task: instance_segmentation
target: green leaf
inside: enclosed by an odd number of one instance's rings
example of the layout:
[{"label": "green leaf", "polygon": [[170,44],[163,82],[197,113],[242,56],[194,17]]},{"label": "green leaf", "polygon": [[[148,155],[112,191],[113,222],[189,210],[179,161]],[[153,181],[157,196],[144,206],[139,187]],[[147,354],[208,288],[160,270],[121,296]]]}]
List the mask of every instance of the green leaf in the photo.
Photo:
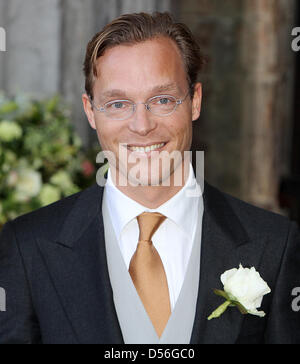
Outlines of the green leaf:
[{"label": "green leaf", "polygon": [[13,112],[17,110],[18,108],[18,104],[17,106],[16,102],[12,101],[9,101],[5,103],[6,104],[1,105],[0,112],[2,114],[8,114]]},{"label": "green leaf", "polygon": [[225,302],[214,311],[208,318],[209,321],[216,318],[220,317],[226,310],[231,303],[230,301],[227,301]]}]

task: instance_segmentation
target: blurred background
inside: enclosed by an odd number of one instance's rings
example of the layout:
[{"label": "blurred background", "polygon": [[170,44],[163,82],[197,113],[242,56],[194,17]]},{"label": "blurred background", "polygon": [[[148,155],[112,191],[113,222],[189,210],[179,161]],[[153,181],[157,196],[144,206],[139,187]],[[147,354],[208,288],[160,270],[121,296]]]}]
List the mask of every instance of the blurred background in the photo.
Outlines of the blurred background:
[{"label": "blurred background", "polygon": [[[194,128],[193,150],[205,150],[205,174],[206,180],[224,191],[260,207],[283,214],[300,221],[300,70],[299,53],[292,51],[292,29],[300,24],[300,5],[298,0],[62,0],[0,0],[0,26],[6,30],[6,52],[0,52],[0,88],[3,92],[0,101],[0,121],[16,121],[23,130],[11,132],[13,137],[0,140],[0,157],[2,147],[2,171],[0,158],[0,217],[2,212],[2,222],[26,211],[15,207],[15,212],[5,213],[17,200],[12,188],[23,170],[23,179],[30,188],[34,185],[37,189],[22,202],[30,205],[27,209],[33,209],[85,187],[93,180],[94,151],[97,141],[94,131],[89,127],[82,110],[81,95],[84,90],[82,67],[86,46],[91,37],[112,19],[123,13],[146,11],[170,11],[178,21],[186,23],[197,37],[208,62],[200,77],[204,91],[202,116]],[[58,139],[60,122],[69,119],[80,139],[63,123],[65,138]],[[37,153],[45,143],[50,143],[42,158],[32,157],[31,146],[35,146]],[[25,150],[28,156],[21,167],[16,163],[16,156]],[[34,165],[41,177],[31,175],[31,180],[24,172]],[[44,130],[48,140],[43,141],[41,135],[32,138],[32,130]],[[53,143],[70,143],[69,151],[61,150],[59,144],[53,149]],[[60,160],[59,154],[69,155],[69,160]],[[49,188],[41,197],[41,187]],[[48,130],[54,123],[59,130]],[[27,146],[21,143],[27,135]],[[27,98],[39,101],[30,104]],[[62,173],[66,168],[69,172],[67,176]],[[49,168],[45,169],[47,159]],[[13,157],[8,151],[14,151]]]}]

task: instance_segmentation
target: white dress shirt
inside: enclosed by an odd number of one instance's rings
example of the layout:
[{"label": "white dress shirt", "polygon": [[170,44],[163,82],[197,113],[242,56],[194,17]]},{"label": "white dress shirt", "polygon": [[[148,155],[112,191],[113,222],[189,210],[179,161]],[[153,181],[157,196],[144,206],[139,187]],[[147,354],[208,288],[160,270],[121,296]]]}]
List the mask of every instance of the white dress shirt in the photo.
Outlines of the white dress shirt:
[{"label": "white dress shirt", "polygon": [[183,283],[191,254],[197,223],[203,223],[199,219],[200,208],[203,209],[202,193],[195,193],[201,191],[200,187],[196,180],[192,165],[190,165],[190,171],[188,179],[184,187],[174,196],[168,201],[159,207],[153,210],[141,205],[124,194],[113,183],[110,170],[109,169],[107,182],[105,186],[105,198],[112,223],[127,270],[129,269],[131,259],[136,250],[139,236],[139,229],[136,217],[144,212],[158,212],[168,217],[154,235],[152,241],[162,260],[167,278],[170,296],[171,308],[173,310],[180,293]]}]

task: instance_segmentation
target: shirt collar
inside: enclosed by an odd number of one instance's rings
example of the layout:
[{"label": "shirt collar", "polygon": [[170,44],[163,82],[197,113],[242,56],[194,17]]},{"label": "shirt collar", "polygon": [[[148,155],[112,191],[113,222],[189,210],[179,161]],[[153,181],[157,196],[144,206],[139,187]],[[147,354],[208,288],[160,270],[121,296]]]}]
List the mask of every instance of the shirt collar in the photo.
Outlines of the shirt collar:
[{"label": "shirt collar", "polygon": [[105,186],[105,190],[107,203],[110,213],[113,218],[113,224],[118,237],[120,236],[125,226],[143,212],[159,212],[171,220],[190,237],[196,223],[198,215],[199,199],[202,198],[202,194],[197,194],[196,191],[201,191],[193,170],[192,164],[190,164],[190,171],[188,179],[185,185],[176,195],[159,207],[155,209],[150,209],[142,205],[131,199],[119,190],[114,184],[112,180],[110,169],[109,168],[107,181]]}]

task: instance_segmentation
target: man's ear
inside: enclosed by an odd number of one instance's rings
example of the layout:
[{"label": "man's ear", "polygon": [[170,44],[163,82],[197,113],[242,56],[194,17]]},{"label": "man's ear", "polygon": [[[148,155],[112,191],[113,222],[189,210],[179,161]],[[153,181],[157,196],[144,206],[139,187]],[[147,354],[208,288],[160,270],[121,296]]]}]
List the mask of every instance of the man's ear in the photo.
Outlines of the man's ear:
[{"label": "man's ear", "polygon": [[201,83],[197,83],[195,86],[194,91],[194,96],[192,102],[192,120],[195,121],[199,119],[201,113],[202,97],[202,85]]},{"label": "man's ear", "polygon": [[93,109],[93,107],[89,98],[87,94],[83,94],[82,96],[82,100],[85,113],[88,119],[89,123],[92,128],[96,130],[96,126],[94,114]]}]

